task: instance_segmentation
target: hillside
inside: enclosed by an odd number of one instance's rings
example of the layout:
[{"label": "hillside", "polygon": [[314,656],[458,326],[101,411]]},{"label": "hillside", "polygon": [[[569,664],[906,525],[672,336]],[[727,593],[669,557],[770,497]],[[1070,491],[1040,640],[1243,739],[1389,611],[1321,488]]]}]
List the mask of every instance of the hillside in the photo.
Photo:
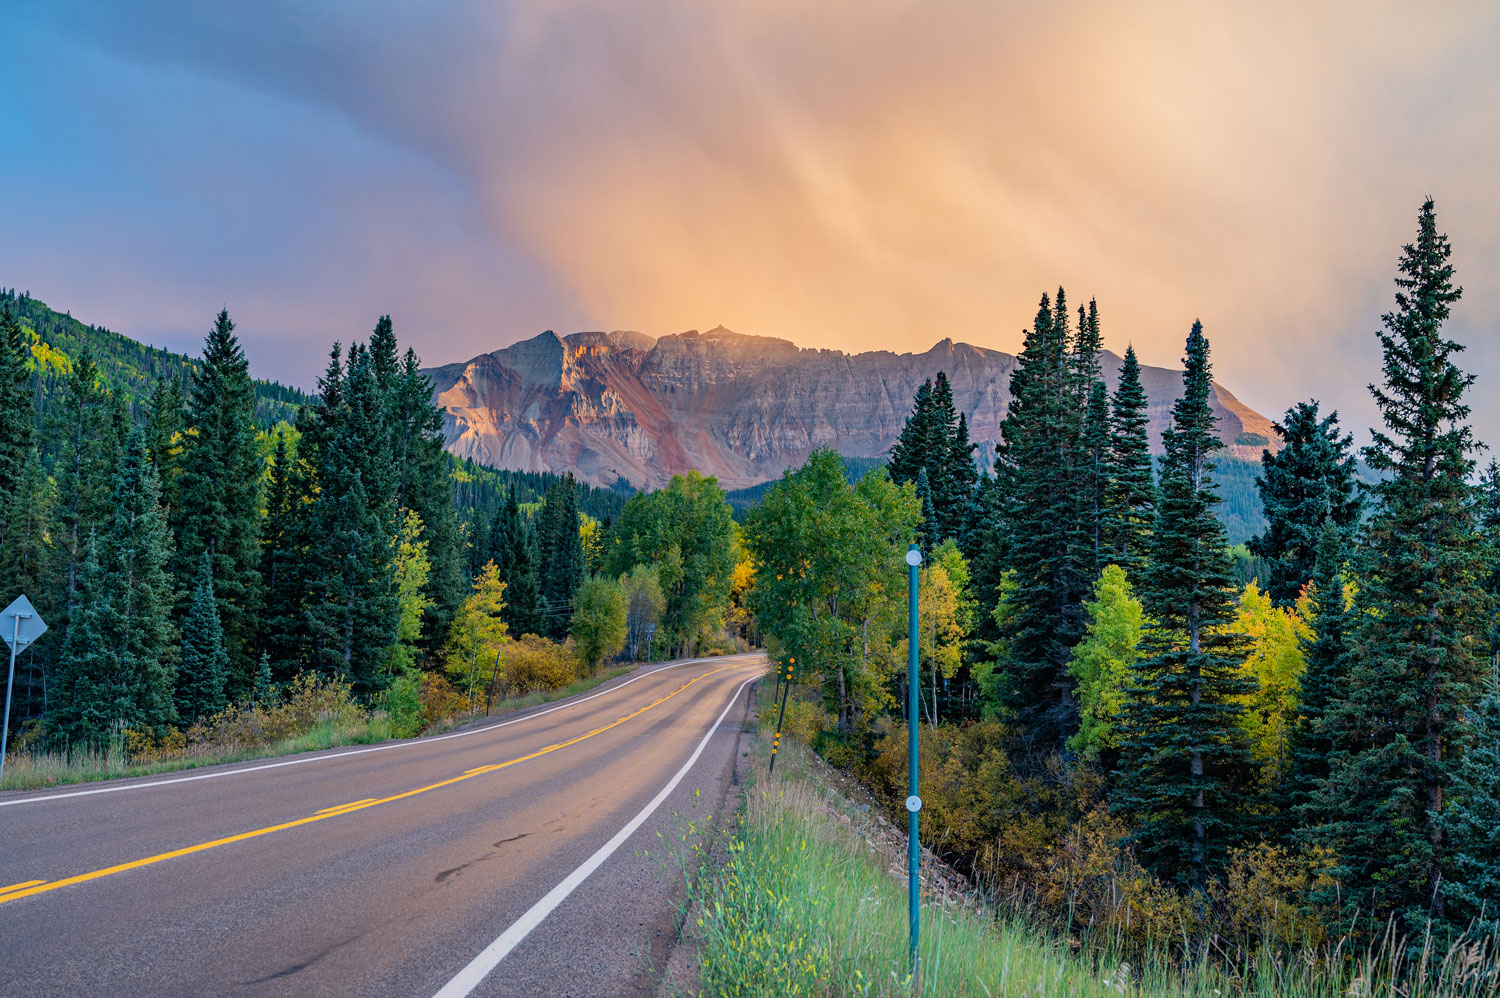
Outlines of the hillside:
[{"label": "hillside", "polygon": [[[854,458],[881,458],[899,433],[918,385],[943,370],[952,382],[956,407],[968,416],[971,439],[983,443],[999,438],[1014,356],[945,339],[920,355],[803,349],[783,339],[737,334],[722,327],[654,338],[631,332],[584,332],[561,337],[549,332],[467,361],[429,369],[438,402],[448,408],[449,449],[494,466],[541,471],[571,469],[582,479],[606,486],[622,477],[638,488],[655,488],[691,468],[713,475],[729,490],[755,486],[801,464],[811,450],[824,445]],[[1215,385],[1213,403],[1230,456],[1254,462],[1265,446],[1276,447],[1271,421],[1240,403],[1225,387]],[[1152,441],[1157,447],[1180,388],[1179,371],[1143,366],[1142,381],[1149,398]],[[1107,352],[1102,357],[1105,379],[1113,386],[1121,359]]]},{"label": "hillside", "polygon": [[[143,405],[157,379],[175,379],[185,382],[198,364],[194,358],[144,344],[100,326],[86,324],[25,293],[0,289],[0,302],[9,302],[32,339],[33,362],[38,375],[38,411],[42,414],[77,357],[86,349],[91,352],[107,384],[135,409]],[[274,382],[256,380],[257,416],[264,427],[295,418],[297,408],[309,398],[303,391]]]}]

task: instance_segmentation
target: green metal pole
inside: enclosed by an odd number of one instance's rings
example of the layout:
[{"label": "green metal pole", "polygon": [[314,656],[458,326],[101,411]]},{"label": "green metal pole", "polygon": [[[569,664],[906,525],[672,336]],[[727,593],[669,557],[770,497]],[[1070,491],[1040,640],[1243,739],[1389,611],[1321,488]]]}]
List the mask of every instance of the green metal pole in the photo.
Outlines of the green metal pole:
[{"label": "green metal pole", "polygon": [[913,984],[917,981],[920,928],[919,899],[919,858],[918,815],[921,805],[919,793],[919,760],[918,756],[919,716],[917,699],[919,683],[918,644],[918,609],[919,567],[923,560],[916,544],[912,544],[906,556],[909,572],[908,688],[909,766],[909,796],[906,802],[909,816],[909,915],[910,937],[909,965]]}]

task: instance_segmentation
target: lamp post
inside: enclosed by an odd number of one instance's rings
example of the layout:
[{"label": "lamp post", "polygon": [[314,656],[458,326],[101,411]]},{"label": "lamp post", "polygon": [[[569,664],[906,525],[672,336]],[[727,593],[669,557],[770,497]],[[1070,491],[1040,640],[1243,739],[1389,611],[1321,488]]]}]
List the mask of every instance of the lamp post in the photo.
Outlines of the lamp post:
[{"label": "lamp post", "polygon": [[918,757],[919,719],[917,696],[919,685],[918,640],[918,609],[919,569],[923,559],[917,545],[912,543],[905,557],[909,579],[908,676],[908,757],[909,795],[907,799],[909,842],[908,868],[909,874],[909,924],[910,932],[909,955],[910,971],[913,982],[917,980],[920,927],[919,900],[919,859],[918,816],[922,803],[919,793],[919,761]]}]

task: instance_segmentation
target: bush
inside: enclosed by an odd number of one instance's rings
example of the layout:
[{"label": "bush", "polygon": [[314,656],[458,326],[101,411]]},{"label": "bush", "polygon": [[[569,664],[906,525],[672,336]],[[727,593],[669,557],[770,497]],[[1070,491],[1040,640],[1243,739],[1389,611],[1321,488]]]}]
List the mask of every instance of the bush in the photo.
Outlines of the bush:
[{"label": "bush", "polygon": [[398,738],[409,738],[420,734],[427,721],[421,679],[412,673],[403,673],[395,678],[384,694],[383,705],[389,719],[391,735]]},{"label": "bush", "polygon": [[497,699],[517,697],[536,692],[548,692],[563,688],[578,678],[578,659],[570,643],[559,644],[535,635],[527,635],[506,644],[501,655],[501,673],[496,679]]}]

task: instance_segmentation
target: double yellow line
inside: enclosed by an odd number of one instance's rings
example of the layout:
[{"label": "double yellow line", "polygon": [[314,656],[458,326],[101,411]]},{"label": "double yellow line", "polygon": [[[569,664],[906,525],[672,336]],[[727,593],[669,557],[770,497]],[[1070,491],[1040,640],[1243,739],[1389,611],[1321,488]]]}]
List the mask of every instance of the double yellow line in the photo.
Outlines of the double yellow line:
[{"label": "double yellow line", "polygon": [[537,758],[576,744],[610,730],[666,702],[700,681],[734,667],[726,666],[697,676],[666,695],[610,723],[568,740],[550,745],[530,754],[496,764],[477,767],[455,777],[382,798],[369,798],[323,809],[309,816],[185,847],[175,850],[54,881],[30,880],[0,888],[0,904],[69,886],[94,880],[230,844],[321,821],[422,794]]}]

